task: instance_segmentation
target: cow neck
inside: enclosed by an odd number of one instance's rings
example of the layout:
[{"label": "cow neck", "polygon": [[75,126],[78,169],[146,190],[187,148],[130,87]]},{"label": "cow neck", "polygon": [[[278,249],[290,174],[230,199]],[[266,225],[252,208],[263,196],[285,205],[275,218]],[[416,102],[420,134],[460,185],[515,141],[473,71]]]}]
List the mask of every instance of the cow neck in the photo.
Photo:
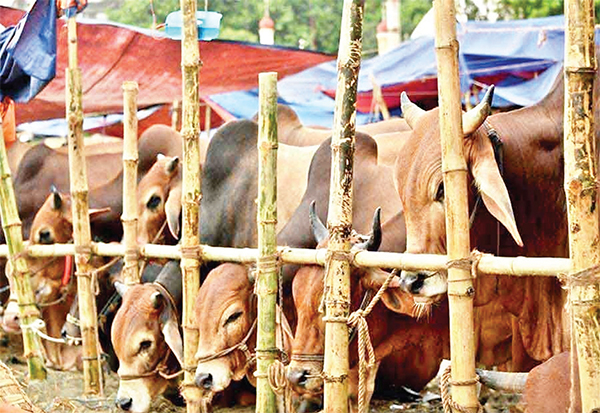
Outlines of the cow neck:
[{"label": "cow neck", "polygon": [[[175,310],[179,313],[181,312],[182,292],[182,278],[179,269],[179,261],[170,261],[163,268],[153,283],[159,290],[161,287],[165,290],[161,290],[169,299]],[[169,270],[173,268],[173,271]]]}]

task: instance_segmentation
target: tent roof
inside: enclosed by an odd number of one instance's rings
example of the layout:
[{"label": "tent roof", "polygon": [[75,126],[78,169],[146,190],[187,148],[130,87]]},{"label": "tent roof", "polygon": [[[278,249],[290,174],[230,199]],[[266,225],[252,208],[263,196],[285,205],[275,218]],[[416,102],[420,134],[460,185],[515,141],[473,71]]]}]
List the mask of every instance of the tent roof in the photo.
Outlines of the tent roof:
[{"label": "tent roof", "polygon": [[[181,98],[181,46],[179,41],[166,38],[162,32],[143,30],[123,25],[103,23],[80,19],[78,26],[78,62],[82,72],[83,92],[83,106],[85,114],[122,112],[122,82],[126,80],[137,81],[139,86],[138,107],[143,108],[158,104],[165,104]],[[277,71],[280,79],[326,61],[333,60],[336,56],[290,48],[269,46],[240,42],[214,40],[210,42],[199,41],[200,53],[203,64],[200,73],[200,96],[232,91],[249,89],[257,86],[259,72]],[[59,20],[57,30],[57,67],[56,76],[38,96],[28,103],[17,105],[17,123],[65,117],[65,70],[67,66],[67,32],[64,20]],[[7,26],[13,25],[24,15],[23,11],[0,6],[0,24]]]}]

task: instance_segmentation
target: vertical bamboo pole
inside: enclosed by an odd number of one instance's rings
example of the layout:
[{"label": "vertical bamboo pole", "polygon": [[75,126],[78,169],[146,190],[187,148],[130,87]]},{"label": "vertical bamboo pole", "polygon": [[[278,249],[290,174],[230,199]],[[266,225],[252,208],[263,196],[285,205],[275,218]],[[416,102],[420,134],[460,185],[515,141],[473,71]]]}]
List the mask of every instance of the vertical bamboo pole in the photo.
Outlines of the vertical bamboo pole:
[{"label": "vertical bamboo pole", "polygon": [[325,301],[326,315],[324,319],[326,323],[324,372],[324,405],[326,413],[344,413],[348,411],[348,384],[347,379],[349,370],[347,318],[349,314],[350,292],[350,266],[348,255],[350,248],[349,238],[352,228],[352,217],[353,171],[357,84],[361,60],[362,36],[362,24],[364,8],[364,0],[344,0],[339,49],[337,62],[338,73],[332,142],[332,158],[328,224],[330,236],[328,251],[328,262],[326,268]]},{"label": "vertical bamboo pole", "polygon": [[[594,35],[594,0],[567,0],[565,4],[566,27],[565,34],[565,95],[564,128],[565,190],[567,194],[570,255],[574,272],[579,272],[600,263],[600,242],[598,209],[597,166],[597,144],[595,134],[594,109],[594,84],[597,65],[596,61]],[[572,361],[578,360],[582,407],[582,412],[592,412],[600,409],[600,284],[597,277],[594,282],[582,283],[571,282],[569,291],[572,327]],[[575,395],[572,389],[572,400]],[[572,383],[577,379],[573,376]]]},{"label": "vertical bamboo pole", "polygon": [[75,245],[75,253],[77,286],[83,348],[84,390],[85,395],[102,395],[103,380],[99,357],[98,344],[97,312],[91,277],[91,266],[89,262],[91,254],[91,234],[88,210],[88,192],[87,177],[84,153],[81,72],[77,65],[77,27],[75,17],[67,19],[68,29],[68,42],[69,66],[66,70],[66,115],[68,123],[69,168],[70,172],[70,185],[72,200],[73,230]]},{"label": "vertical bamboo pole", "polygon": [[188,366],[192,366],[194,362],[194,355],[197,349],[198,333],[193,327],[193,308],[196,296],[200,286],[199,270],[201,254],[199,244],[200,240],[199,229],[199,205],[201,197],[200,180],[199,121],[199,74],[200,60],[197,33],[196,12],[197,8],[196,0],[181,0],[181,8],[183,16],[182,59],[182,77],[183,97],[182,114],[183,160],[183,228],[181,246],[182,257],[181,262],[183,281],[183,318],[184,340],[184,362],[186,369],[184,380],[187,411],[191,413],[200,411],[201,405],[193,391],[193,371],[189,371]]},{"label": "vertical bamboo pole", "polygon": [[41,342],[39,336],[30,328],[24,327],[36,323],[40,316],[35,303],[35,298],[30,283],[29,272],[26,261],[23,255],[24,251],[21,222],[19,218],[4,139],[2,125],[2,121],[0,117],[0,172],[1,176],[0,185],[0,208],[2,225],[9,251],[9,260],[13,269],[10,285],[11,289],[11,296],[16,295],[23,327],[22,330],[24,353],[28,363],[28,371],[30,379],[42,380],[46,379],[46,373]]},{"label": "vertical bamboo pole", "polygon": [[[455,0],[436,0],[434,4],[435,10],[436,36],[435,42],[438,72],[438,85],[443,177],[446,196],[445,200],[448,258],[450,262],[470,257],[467,179],[467,167],[464,157],[458,62],[458,43],[456,36]],[[469,269],[450,267],[448,271],[448,295],[450,311],[451,367],[453,380],[472,384],[452,387],[452,396],[455,402],[473,412],[477,411],[478,404],[475,377],[475,360],[472,281]]]},{"label": "vertical bamboo pole", "polygon": [[277,73],[260,73],[259,78],[259,132],[258,149],[259,153],[258,210],[258,251],[256,289],[258,297],[258,323],[256,352],[257,356],[257,393],[256,412],[265,413],[276,413],[276,399],[268,380],[268,369],[275,359],[277,351],[276,340],[276,311],[278,284],[276,232],[277,214],[277,123]]},{"label": "vertical bamboo pole", "polygon": [[137,172],[138,160],[137,137],[138,128],[137,111],[137,101],[138,87],[137,82],[131,81],[123,82],[124,102],[124,118],[123,167],[123,208],[122,219],[124,235],[123,238],[125,245],[124,267],[122,272],[125,284],[131,284],[140,283],[140,277],[138,269],[139,253],[139,249],[137,243],[137,226],[138,222],[137,211]]},{"label": "vertical bamboo pole", "polygon": [[211,110],[212,112],[211,106],[206,103],[205,110],[205,122],[204,126],[206,137],[207,140],[210,137],[211,123]]}]

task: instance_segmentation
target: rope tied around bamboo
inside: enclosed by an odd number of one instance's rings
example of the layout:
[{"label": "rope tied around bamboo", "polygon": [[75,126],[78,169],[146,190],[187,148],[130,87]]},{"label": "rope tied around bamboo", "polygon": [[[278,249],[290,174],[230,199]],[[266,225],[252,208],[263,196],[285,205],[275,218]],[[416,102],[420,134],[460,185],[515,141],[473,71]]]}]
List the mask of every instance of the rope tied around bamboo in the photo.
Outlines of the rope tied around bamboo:
[{"label": "rope tied around bamboo", "polygon": [[[451,366],[449,365],[445,370],[440,379],[440,390],[444,411],[446,413],[452,413],[454,410],[463,413],[471,413],[470,409],[460,405],[453,400],[450,394],[449,385],[456,386],[470,386],[479,383],[479,376],[476,375],[473,379],[458,381],[451,380]],[[477,402],[477,413],[483,413],[483,408],[481,404]]]},{"label": "rope tied around bamboo", "polygon": [[[327,269],[333,260],[348,262],[350,266],[356,266],[355,260],[356,256],[362,250],[352,250],[348,251],[340,250],[327,250],[325,258],[325,270],[323,280],[323,290],[324,292],[321,298],[318,311],[322,314],[325,314],[325,303],[332,303],[341,305],[345,305],[346,303],[334,301],[326,299],[327,291],[327,276],[328,272]],[[328,322],[348,323],[348,318],[346,317],[323,317],[323,321]]]},{"label": "rope tied around bamboo", "polygon": [[582,270],[567,274],[558,274],[558,277],[561,283],[565,284],[569,287],[574,286],[587,286],[597,284],[600,280],[600,264],[588,267]]},{"label": "rope tied around bamboo", "polygon": [[[491,256],[491,254],[483,253],[474,248],[469,257],[461,258],[462,259],[449,260],[446,264],[446,269],[455,268],[470,271],[470,278],[454,279],[448,279],[448,283],[456,283],[468,281],[471,281],[477,277],[478,267],[481,260],[484,256]],[[468,297],[472,297],[475,293],[475,289],[470,285],[464,293],[448,292],[448,295]]]}]

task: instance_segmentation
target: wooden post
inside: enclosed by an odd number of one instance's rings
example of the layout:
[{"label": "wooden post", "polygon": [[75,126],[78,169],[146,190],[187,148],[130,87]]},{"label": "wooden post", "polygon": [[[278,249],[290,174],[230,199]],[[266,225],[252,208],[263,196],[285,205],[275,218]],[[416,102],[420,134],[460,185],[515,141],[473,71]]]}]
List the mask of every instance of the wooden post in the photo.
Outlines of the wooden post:
[{"label": "wooden post", "polygon": [[187,403],[187,411],[196,413],[200,411],[202,404],[199,400],[198,393],[193,385],[194,373],[191,369],[195,361],[194,355],[197,350],[198,340],[198,331],[193,328],[193,307],[200,284],[199,267],[201,258],[199,228],[199,205],[201,197],[200,181],[199,120],[199,74],[200,60],[197,33],[196,0],[181,0],[181,8],[183,16],[182,59],[182,92],[183,96],[182,109],[183,163],[183,194],[182,198],[183,218],[182,239],[180,248],[182,256],[181,263],[183,282],[183,316],[182,320],[184,332],[184,362],[186,371],[184,378],[185,391],[183,393]]},{"label": "wooden post", "polygon": [[351,246],[349,238],[352,230],[352,215],[353,171],[357,86],[361,59],[362,37],[362,23],[364,8],[364,0],[344,0],[339,49],[337,62],[338,73],[332,142],[332,158],[328,224],[330,237],[328,249],[328,262],[326,266],[325,303],[326,314],[325,355],[323,376],[324,382],[324,408],[326,413],[344,413],[348,411],[348,383],[347,379],[349,370],[347,318],[349,314],[350,294],[350,266],[348,255]]},{"label": "wooden post", "polygon": [[24,249],[22,234],[22,226],[19,217],[3,134],[2,121],[0,116],[0,172],[1,176],[0,185],[0,209],[3,229],[8,246],[10,263],[13,270],[10,283],[11,291],[11,297],[15,296],[19,305],[23,339],[24,354],[28,363],[28,371],[30,379],[41,380],[46,379],[46,370],[43,355],[42,346],[39,336],[30,328],[24,326],[35,325],[40,318],[40,314],[36,306],[34,294],[31,288],[29,272],[26,261],[23,255]]},{"label": "wooden post", "polygon": [[91,266],[89,262],[91,255],[91,234],[88,210],[88,193],[87,174],[84,153],[81,72],[77,65],[77,29],[75,17],[67,19],[68,29],[69,66],[66,70],[66,115],[68,123],[69,166],[70,174],[70,187],[72,199],[73,230],[75,245],[75,255],[78,297],[83,348],[84,394],[89,395],[103,395],[103,379],[99,353],[97,318],[97,313],[91,277]]},{"label": "wooden post", "polygon": [[385,101],[381,87],[377,82],[372,73],[369,77],[373,88],[372,90],[373,96],[373,100],[375,103],[375,109],[378,108],[381,113],[384,120],[390,119],[390,115],[389,110]]},{"label": "wooden post", "polygon": [[212,112],[211,106],[206,103],[205,104],[205,122],[204,127],[206,136],[206,140],[210,138],[211,123],[211,110]]},{"label": "wooden post", "polygon": [[277,349],[276,342],[276,313],[278,282],[276,227],[277,219],[277,108],[277,73],[260,73],[259,78],[259,130],[258,149],[259,153],[258,208],[258,246],[259,254],[257,263],[256,291],[258,298],[258,321],[256,354],[257,358],[257,394],[256,411],[263,413],[276,413],[276,402],[275,395],[268,381],[268,369],[276,358]]},{"label": "wooden post", "polygon": [[[581,392],[582,412],[600,411],[600,381],[598,375],[600,371],[600,285],[597,271],[585,278],[581,272],[600,263],[600,242],[598,209],[597,166],[597,147],[594,117],[594,85],[597,68],[594,37],[594,0],[566,0],[565,5],[566,28],[565,33],[565,96],[564,127],[565,191],[567,195],[570,255],[574,274],[570,276],[569,290],[571,317],[572,346],[571,351],[572,361],[578,361]],[[571,400],[576,396],[572,389]],[[572,383],[578,378],[572,376]]]},{"label": "wooden post", "polygon": [[[434,4],[435,10],[436,36],[435,41],[438,71],[438,86],[441,139],[442,143],[442,165],[445,193],[447,252],[449,262],[470,257],[467,175],[468,171],[463,152],[462,112],[461,108],[458,61],[458,44],[456,37],[455,0],[436,0]],[[451,266],[448,270],[448,296],[450,312],[450,328],[452,381],[470,382],[470,384],[452,387],[452,397],[455,402],[471,411],[476,412],[478,405],[475,375],[475,360],[472,281],[470,270]]]},{"label": "wooden post", "polygon": [[138,160],[137,137],[138,128],[137,111],[137,99],[138,87],[137,82],[129,81],[123,82],[124,102],[124,131],[123,154],[123,211],[121,219],[123,224],[124,240],[125,247],[124,266],[122,272],[125,284],[131,284],[140,283],[140,279],[138,263],[139,259],[139,249],[137,243],[137,226],[138,222],[137,199],[137,174]]}]

